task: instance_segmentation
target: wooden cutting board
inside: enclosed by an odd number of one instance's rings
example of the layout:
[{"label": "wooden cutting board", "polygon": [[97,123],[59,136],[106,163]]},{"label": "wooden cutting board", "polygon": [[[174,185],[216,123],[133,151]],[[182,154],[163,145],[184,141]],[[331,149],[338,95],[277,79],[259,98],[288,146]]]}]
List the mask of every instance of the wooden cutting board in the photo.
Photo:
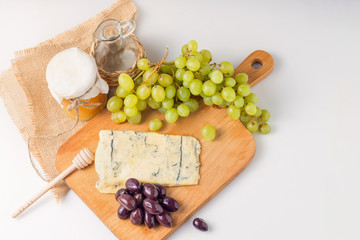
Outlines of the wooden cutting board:
[{"label": "wooden cutting board", "polygon": [[[255,151],[255,142],[253,136],[243,125],[240,121],[232,120],[227,114],[226,109],[207,106],[201,103],[199,110],[186,118],[181,118],[174,124],[167,124],[163,115],[152,109],[144,111],[142,122],[138,125],[132,125],[128,123],[116,124],[112,122],[110,113],[106,109],[100,113],[61,146],[58,151],[56,161],[56,167],[60,173],[71,165],[71,161],[80,150],[87,147],[94,153],[99,139],[98,135],[100,130],[124,130],[149,131],[148,126],[150,120],[156,117],[163,120],[165,126],[158,132],[166,134],[186,135],[195,137],[200,141],[202,148],[200,159],[200,174],[201,178],[198,185],[194,186],[166,187],[168,195],[176,199],[180,205],[179,211],[171,214],[173,221],[173,228],[167,228],[161,225],[149,230],[145,225],[137,226],[132,225],[129,220],[118,220],[117,211],[119,204],[115,199],[113,194],[101,194],[95,188],[95,184],[98,179],[95,169],[94,164],[82,170],[76,171],[64,180],[69,186],[119,239],[127,240],[142,239],[153,240],[164,239],[177,229],[242,171],[253,158]],[[269,74],[273,68],[273,59],[267,52],[259,50],[254,52],[236,68],[235,73],[246,72],[249,76],[249,82],[252,86]],[[211,142],[205,141],[201,136],[200,130],[206,123],[215,126],[217,135],[215,140]],[[258,69],[252,67],[254,63],[259,63],[263,66]]]}]

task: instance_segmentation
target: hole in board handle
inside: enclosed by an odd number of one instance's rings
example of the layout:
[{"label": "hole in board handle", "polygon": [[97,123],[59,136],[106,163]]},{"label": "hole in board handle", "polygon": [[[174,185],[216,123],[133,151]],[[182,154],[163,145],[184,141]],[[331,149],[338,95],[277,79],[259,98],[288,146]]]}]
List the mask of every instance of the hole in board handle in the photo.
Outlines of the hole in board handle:
[{"label": "hole in board handle", "polygon": [[251,65],[252,68],[256,70],[261,68],[262,66],[262,61],[258,59],[255,59]]}]

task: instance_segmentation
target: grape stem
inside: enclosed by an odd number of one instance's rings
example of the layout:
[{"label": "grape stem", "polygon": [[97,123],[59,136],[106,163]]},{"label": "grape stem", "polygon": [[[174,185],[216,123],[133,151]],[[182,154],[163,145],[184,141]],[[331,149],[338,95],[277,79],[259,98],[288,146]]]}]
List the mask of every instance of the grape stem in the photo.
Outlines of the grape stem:
[{"label": "grape stem", "polygon": [[174,83],[179,89],[180,87],[175,81]]},{"label": "grape stem", "polygon": [[192,54],[192,51],[187,48],[188,54],[183,54],[184,57],[194,56],[196,55]]},{"label": "grape stem", "polygon": [[193,54],[188,53],[190,54],[186,54],[182,55],[185,57],[196,56]]},{"label": "grape stem", "polygon": [[172,77],[175,78],[175,73],[172,65],[170,65],[170,66],[172,73]]},{"label": "grape stem", "polygon": [[250,119],[259,123],[259,127],[261,127],[264,123],[259,120],[263,119],[261,118],[262,117],[258,118],[254,116],[250,116],[252,117]]},{"label": "grape stem", "polygon": [[213,67],[212,68],[211,70],[212,70],[218,65],[219,65],[221,64],[213,63],[209,65]]},{"label": "grape stem", "polygon": [[141,71],[134,79],[133,81],[135,82],[140,76],[144,74],[145,71]]},{"label": "grape stem", "polygon": [[[149,76],[144,80],[143,81],[140,85],[146,82],[157,70],[164,62],[168,54],[168,46],[166,46],[166,53],[162,60],[160,62],[156,63],[156,66]],[[152,84],[154,84],[153,82]]]}]

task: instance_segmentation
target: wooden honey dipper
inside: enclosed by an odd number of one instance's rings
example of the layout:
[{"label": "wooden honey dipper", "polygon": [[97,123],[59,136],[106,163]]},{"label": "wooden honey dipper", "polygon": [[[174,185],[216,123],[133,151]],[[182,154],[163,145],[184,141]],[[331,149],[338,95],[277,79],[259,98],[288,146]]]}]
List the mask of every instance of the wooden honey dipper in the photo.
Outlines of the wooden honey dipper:
[{"label": "wooden honey dipper", "polygon": [[79,170],[86,167],[92,163],[94,158],[93,154],[91,152],[88,148],[84,148],[77,154],[73,160],[72,159],[73,164],[65,170],[49,183],[38,193],[26,202],[18,209],[11,214],[11,218],[15,218],[41,197],[43,195],[55,185],[77,169]]}]

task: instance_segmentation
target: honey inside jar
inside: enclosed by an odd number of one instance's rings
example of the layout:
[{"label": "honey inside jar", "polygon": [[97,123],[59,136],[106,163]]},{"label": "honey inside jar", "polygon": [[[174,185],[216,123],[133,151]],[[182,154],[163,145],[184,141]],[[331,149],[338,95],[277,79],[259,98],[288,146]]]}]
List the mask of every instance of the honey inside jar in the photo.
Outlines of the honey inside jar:
[{"label": "honey inside jar", "polygon": [[[84,102],[89,103],[97,103],[101,104],[93,108],[90,108],[84,107],[80,105],[78,107],[78,116],[80,121],[85,121],[89,120],[99,113],[105,106],[107,101],[107,94],[100,94],[95,97],[90,99],[84,100]],[[68,110],[68,106],[73,102],[69,101],[71,100],[63,99],[61,103],[63,105],[63,109],[66,114],[71,117],[71,118],[76,119],[77,115],[76,111],[73,107],[71,110]]]}]

